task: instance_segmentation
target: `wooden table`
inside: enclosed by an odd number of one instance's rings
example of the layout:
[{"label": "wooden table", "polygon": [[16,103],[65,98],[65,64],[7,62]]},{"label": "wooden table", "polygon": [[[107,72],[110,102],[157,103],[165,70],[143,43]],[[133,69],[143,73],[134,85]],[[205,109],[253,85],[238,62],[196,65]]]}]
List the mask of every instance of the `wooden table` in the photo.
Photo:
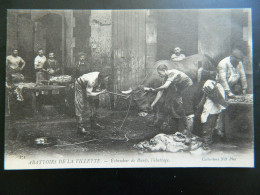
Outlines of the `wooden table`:
[{"label": "wooden table", "polygon": [[[26,82],[25,85],[24,84],[23,89],[29,90],[31,92],[32,98],[32,109],[34,114],[38,113],[37,112],[37,106],[36,93],[38,92],[45,91],[49,91],[61,89],[65,89],[66,87],[67,86],[53,85],[47,85],[39,84],[35,84],[35,86],[26,86]],[[19,84],[15,84],[16,87],[21,86],[23,85],[20,82]]]},{"label": "wooden table", "polygon": [[239,138],[243,137],[252,138],[253,134],[253,95],[251,94],[246,94],[248,95],[243,95],[238,97],[238,99],[232,99],[228,100],[229,104],[228,108],[224,111],[224,128],[225,134],[227,138],[232,138],[236,137]]}]

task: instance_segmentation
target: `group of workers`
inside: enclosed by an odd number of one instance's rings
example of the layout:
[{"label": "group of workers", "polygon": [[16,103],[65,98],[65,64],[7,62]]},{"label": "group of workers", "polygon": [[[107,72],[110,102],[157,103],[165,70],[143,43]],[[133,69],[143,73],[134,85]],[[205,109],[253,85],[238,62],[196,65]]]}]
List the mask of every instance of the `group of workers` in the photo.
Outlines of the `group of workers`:
[{"label": "group of workers", "polygon": [[[233,99],[235,95],[247,94],[247,81],[245,72],[242,61],[243,61],[243,54],[239,49],[234,49],[231,55],[220,61],[217,66],[217,73],[215,79],[204,82],[201,91],[205,93],[201,100],[202,104],[202,111],[200,116],[202,127],[203,150],[209,151],[213,141],[212,139],[213,132],[216,127],[218,118],[221,113],[228,105],[226,101],[228,97]],[[158,75],[164,79],[164,84],[157,88],[144,88],[148,91],[152,91],[157,93],[156,97],[151,105],[152,110],[163,94],[167,92],[170,88],[174,87],[176,91],[176,97],[164,98],[165,104],[169,107],[179,109],[175,107],[182,106],[181,110],[184,111],[183,116],[185,120],[185,133],[187,137],[185,141],[187,144],[191,144],[191,136],[193,129],[193,125],[194,111],[192,111],[192,103],[194,94],[192,94],[194,90],[193,82],[189,76],[182,72],[175,69],[169,70],[165,64],[160,64],[157,68]],[[177,104],[173,103],[177,102]]]},{"label": "group of workers", "polygon": [[[207,150],[212,143],[212,136],[214,127],[217,117],[226,106],[225,101],[223,101],[226,97],[231,98],[236,94],[246,94],[247,86],[246,76],[242,62],[243,58],[243,54],[239,49],[233,50],[231,55],[221,60],[217,66],[218,73],[215,80],[209,80],[203,85],[203,90],[206,95],[206,99],[201,116],[202,127],[204,135],[203,137],[204,149]],[[86,54],[80,53],[74,72],[73,72],[75,96],[74,100],[76,119],[77,119],[78,131],[83,134],[88,134],[91,129],[103,127],[96,122],[95,112],[98,102],[97,100],[99,95],[107,92],[106,90],[108,81],[111,74],[110,69],[105,68],[101,71],[92,70],[86,59]],[[158,75],[164,79],[164,84],[156,89],[144,86],[144,90],[158,93],[151,105],[151,110],[155,106],[162,96],[165,91],[174,86],[177,95],[175,97],[169,98],[169,102],[173,100],[182,103],[186,111],[190,109],[190,102],[192,101],[190,92],[193,85],[192,79],[185,73],[175,69],[169,70],[166,64],[162,64],[157,67]],[[61,68],[53,52],[49,53],[48,60],[44,55],[43,50],[39,48],[38,54],[34,61],[34,67],[36,72],[43,72],[50,76],[61,74]],[[26,64],[24,60],[18,55],[18,49],[12,50],[12,55],[7,56],[7,76],[11,78],[13,82],[19,82],[24,81],[24,77],[21,73]],[[194,114],[186,116],[186,133],[187,137],[186,141],[187,145],[191,143],[191,138]],[[174,54],[170,58],[177,61],[184,59],[185,55],[181,53],[181,49],[177,47]]]},{"label": "group of workers", "polygon": [[[38,51],[38,55],[35,57],[34,62],[34,66],[36,74],[36,78],[38,73],[44,73],[46,79],[52,76],[55,76],[61,74],[61,68],[58,62],[55,58],[55,56],[54,52],[49,52],[48,58],[47,59],[44,55],[43,49],[39,49]],[[19,55],[18,56],[19,52],[16,48],[12,50],[12,54],[6,57],[6,63],[7,71],[6,69],[7,83],[9,84],[14,83],[23,82],[25,78],[22,72],[26,65],[26,63]]]}]

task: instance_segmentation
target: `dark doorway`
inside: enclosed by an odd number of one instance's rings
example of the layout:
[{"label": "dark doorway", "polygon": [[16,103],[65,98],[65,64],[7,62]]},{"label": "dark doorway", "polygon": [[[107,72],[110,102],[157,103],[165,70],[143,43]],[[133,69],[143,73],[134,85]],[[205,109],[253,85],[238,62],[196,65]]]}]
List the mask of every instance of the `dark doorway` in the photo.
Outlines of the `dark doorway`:
[{"label": "dark doorway", "polygon": [[165,60],[169,59],[173,53],[173,49],[178,46],[182,49],[183,53],[187,56],[193,55],[198,53],[198,10],[158,10],[157,13],[157,60]]},{"label": "dark doorway", "polygon": [[[43,43],[37,46],[39,47],[43,47],[44,51],[45,49],[46,57],[47,57],[49,52],[54,52],[57,60],[61,63],[62,57],[62,16],[61,16],[57,14],[49,14],[44,16],[37,20],[38,25],[41,29],[42,32],[38,32],[42,35],[36,37],[35,43],[39,43],[41,42]],[[42,41],[38,41],[37,39],[42,39]]]}]

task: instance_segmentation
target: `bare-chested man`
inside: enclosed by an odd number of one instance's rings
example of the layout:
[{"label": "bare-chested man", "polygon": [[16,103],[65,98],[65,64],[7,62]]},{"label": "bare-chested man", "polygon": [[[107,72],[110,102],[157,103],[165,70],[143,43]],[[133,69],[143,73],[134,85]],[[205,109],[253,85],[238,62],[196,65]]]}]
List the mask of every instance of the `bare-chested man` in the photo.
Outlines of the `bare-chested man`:
[{"label": "bare-chested man", "polygon": [[[80,133],[89,133],[89,129],[90,130],[94,128],[101,128],[101,126],[100,125],[96,123],[95,116],[95,110],[94,99],[100,95],[101,94],[106,92],[107,85],[110,74],[110,71],[105,71],[101,72],[91,72],[83,75],[76,79],[75,84],[75,111],[77,119],[78,129]],[[86,125],[84,128],[83,121],[83,116],[84,112],[86,115]]]}]

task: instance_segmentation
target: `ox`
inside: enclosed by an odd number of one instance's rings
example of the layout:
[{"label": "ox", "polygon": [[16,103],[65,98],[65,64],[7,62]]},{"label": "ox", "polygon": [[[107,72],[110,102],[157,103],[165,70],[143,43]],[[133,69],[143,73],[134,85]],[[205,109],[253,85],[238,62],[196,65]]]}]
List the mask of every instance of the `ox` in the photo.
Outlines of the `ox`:
[{"label": "ox", "polygon": [[176,69],[183,72],[189,76],[193,80],[194,84],[194,89],[197,91],[206,80],[210,79],[214,80],[217,74],[216,69],[216,64],[213,59],[208,56],[204,55],[197,54],[188,57],[181,61],[161,60],[154,63],[154,67],[148,70],[147,74],[144,79],[140,85],[134,88],[127,91],[122,91],[123,94],[132,94],[135,102],[140,112],[141,111],[146,112],[150,111],[150,106],[155,97],[156,94],[149,92],[144,92],[144,87],[149,87],[156,88],[162,85],[163,80],[158,75],[157,71],[157,67],[162,64],[167,65],[169,69]]},{"label": "ox", "polygon": [[[145,87],[157,88],[162,85],[163,80],[159,76],[157,72],[157,67],[162,64],[167,65],[168,69],[176,69],[183,72],[190,77],[193,81],[193,86],[190,90],[194,90],[193,95],[194,100],[193,113],[197,112],[196,109],[197,109],[203,93],[201,93],[201,88],[204,82],[209,79],[215,80],[216,75],[217,73],[216,68],[216,64],[213,59],[208,56],[204,55],[197,54],[188,57],[181,61],[175,62],[177,61],[162,60],[155,62],[153,68],[149,69],[147,75],[141,85],[127,91],[122,91],[122,93],[127,94],[131,93],[136,104],[140,112],[151,112],[151,105],[156,95],[156,93],[144,91]],[[166,110],[163,106],[163,102],[166,100],[164,95],[157,104],[158,104],[156,111],[157,112],[155,121],[157,122],[159,121],[158,117],[160,112]],[[178,118],[178,114],[171,113],[173,118]],[[168,93],[172,93],[173,96],[175,92],[170,90]]]}]

